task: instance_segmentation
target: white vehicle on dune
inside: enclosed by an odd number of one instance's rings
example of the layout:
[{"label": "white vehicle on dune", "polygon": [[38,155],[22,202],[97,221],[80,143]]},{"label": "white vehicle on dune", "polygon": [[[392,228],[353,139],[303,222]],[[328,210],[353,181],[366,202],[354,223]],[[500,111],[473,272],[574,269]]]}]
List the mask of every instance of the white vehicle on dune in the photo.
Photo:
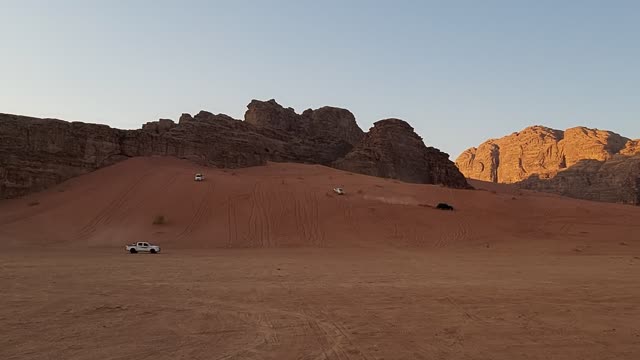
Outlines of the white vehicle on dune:
[{"label": "white vehicle on dune", "polygon": [[194,180],[197,181],[203,181],[204,179],[204,178],[203,174],[197,173],[196,175],[195,173],[195,177]]},{"label": "white vehicle on dune", "polygon": [[127,251],[133,254],[140,252],[147,252],[153,254],[159,253],[161,249],[160,248],[159,246],[150,244],[147,242],[138,242],[133,244],[125,246],[126,251]]}]

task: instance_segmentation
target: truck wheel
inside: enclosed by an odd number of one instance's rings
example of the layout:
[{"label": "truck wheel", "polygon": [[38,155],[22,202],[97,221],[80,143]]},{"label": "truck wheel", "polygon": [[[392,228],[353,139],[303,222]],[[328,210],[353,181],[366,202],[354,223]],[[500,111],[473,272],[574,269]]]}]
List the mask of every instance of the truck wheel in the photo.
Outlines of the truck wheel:
[{"label": "truck wheel", "polygon": [[134,248],[130,249],[130,253],[134,254],[137,253],[136,249],[132,249]]},{"label": "truck wheel", "polygon": [[150,252],[151,254],[155,254],[156,252],[156,250],[155,249],[151,249]]}]

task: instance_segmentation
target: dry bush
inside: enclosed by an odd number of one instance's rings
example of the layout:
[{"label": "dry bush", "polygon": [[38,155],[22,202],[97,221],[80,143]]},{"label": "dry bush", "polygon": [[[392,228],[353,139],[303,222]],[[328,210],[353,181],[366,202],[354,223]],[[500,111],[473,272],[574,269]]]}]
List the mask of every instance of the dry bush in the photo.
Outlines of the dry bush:
[{"label": "dry bush", "polygon": [[156,225],[161,225],[166,223],[166,219],[164,215],[156,215],[153,220],[153,224]]}]

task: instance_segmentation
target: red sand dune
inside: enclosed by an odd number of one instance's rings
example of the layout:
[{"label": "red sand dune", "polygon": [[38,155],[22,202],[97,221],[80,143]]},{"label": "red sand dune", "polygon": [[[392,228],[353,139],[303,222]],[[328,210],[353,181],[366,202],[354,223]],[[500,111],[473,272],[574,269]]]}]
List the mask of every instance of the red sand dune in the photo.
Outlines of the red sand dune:
[{"label": "red sand dune", "polygon": [[[83,244],[99,247],[121,246],[136,241],[150,241],[166,248],[273,247],[307,246],[316,247],[344,247],[415,246],[419,247],[518,246],[532,247],[543,243],[545,248],[570,250],[577,246],[607,246],[621,241],[637,243],[640,209],[629,206],[584,201],[515,190],[507,186],[492,184],[490,190],[455,190],[439,186],[408,184],[397,181],[353,174],[317,165],[287,164],[272,163],[266,166],[232,170],[202,168],[190,162],[171,158],[154,157],[132,159],[68,181],[44,192],[0,203],[0,242],[4,245],[22,246],[28,244],[59,246]],[[447,202],[457,209],[453,212],[432,209],[439,202]],[[205,182],[194,182],[193,175],[202,171],[206,177]],[[331,190],[338,186],[344,187],[347,195],[339,196]],[[166,224],[153,225],[154,216],[165,217]]]},{"label": "red sand dune", "polygon": [[[0,202],[0,321],[0,359],[328,359],[536,359],[640,359],[640,292],[638,288],[640,208],[560,198],[493,184],[485,190],[458,190],[357,175],[315,165],[279,164],[236,170],[203,169],[191,163],[170,158],[134,158],[24,198]],[[123,245],[143,239],[162,245],[161,255],[126,254]],[[433,209],[439,201],[455,206],[454,212]],[[204,183],[192,180],[196,171],[207,175]],[[156,215],[164,215],[167,224],[152,225]],[[337,185],[347,190],[343,197],[331,192]]]}]

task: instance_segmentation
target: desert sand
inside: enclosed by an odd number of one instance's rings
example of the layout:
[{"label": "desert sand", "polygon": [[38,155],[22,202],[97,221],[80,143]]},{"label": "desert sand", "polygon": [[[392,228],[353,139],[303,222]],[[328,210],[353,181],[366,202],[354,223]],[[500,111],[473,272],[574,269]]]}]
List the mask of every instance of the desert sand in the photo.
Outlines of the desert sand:
[{"label": "desert sand", "polygon": [[[358,175],[316,165],[278,164],[234,170],[205,168],[173,158],[133,158],[25,197],[0,201],[0,359],[636,359],[640,358],[640,208],[570,199],[481,182],[471,183],[480,190],[458,190]],[[127,254],[124,244],[145,240],[162,246],[161,255]],[[441,201],[455,206],[455,212],[432,208]],[[197,171],[205,174],[205,182],[192,181]],[[338,185],[347,191],[343,197],[330,190]],[[165,223],[152,224],[161,215]]]}]

